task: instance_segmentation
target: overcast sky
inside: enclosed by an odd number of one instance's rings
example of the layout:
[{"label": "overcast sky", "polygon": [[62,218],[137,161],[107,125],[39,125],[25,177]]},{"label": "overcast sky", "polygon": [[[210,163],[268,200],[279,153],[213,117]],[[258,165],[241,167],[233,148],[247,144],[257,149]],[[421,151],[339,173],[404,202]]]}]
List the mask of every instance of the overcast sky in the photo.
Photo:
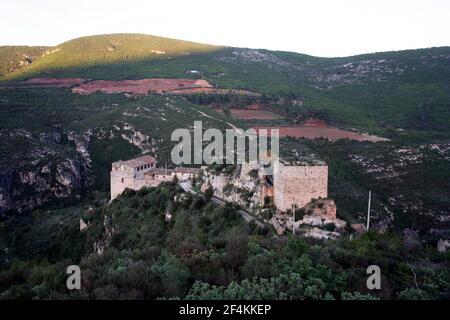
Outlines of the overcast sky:
[{"label": "overcast sky", "polygon": [[320,56],[344,56],[371,52],[419,48],[450,45],[450,0],[269,0],[190,0],[161,0],[155,1],[141,0],[0,0],[0,45],[55,45],[80,36],[107,33],[143,33],[213,44],[300,52]]}]

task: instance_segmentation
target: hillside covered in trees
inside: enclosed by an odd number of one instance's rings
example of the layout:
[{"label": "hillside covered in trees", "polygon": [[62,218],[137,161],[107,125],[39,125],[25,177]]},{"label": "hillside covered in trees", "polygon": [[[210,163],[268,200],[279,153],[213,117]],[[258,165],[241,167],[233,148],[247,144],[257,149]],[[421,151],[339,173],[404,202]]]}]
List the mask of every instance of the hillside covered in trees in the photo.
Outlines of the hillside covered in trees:
[{"label": "hillside covered in trees", "polygon": [[[27,218],[31,224],[17,218],[3,224],[0,240],[2,268],[10,262],[0,273],[0,297],[4,299],[32,298],[37,299],[144,299],[167,298],[198,299],[436,299],[450,299],[450,256],[413,240],[405,241],[392,233],[380,234],[370,232],[349,241],[348,235],[337,241],[306,240],[289,236],[276,237],[269,229],[245,223],[232,205],[220,207],[201,198],[180,192],[175,184],[168,183],[159,188],[143,189],[137,192],[129,191],[114,201],[110,206],[102,204],[98,196],[96,206],[91,208],[79,207],[78,212],[58,209],[33,215]],[[64,271],[68,264],[79,264],[82,269],[82,290],[69,292],[65,285]],[[383,269],[382,290],[368,291],[366,285],[366,271],[362,266],[377,264]],[[80,215],[89,226],[83,231],[79,231],[77,223]],[[26,260],[31,254],[34,260]]]}]

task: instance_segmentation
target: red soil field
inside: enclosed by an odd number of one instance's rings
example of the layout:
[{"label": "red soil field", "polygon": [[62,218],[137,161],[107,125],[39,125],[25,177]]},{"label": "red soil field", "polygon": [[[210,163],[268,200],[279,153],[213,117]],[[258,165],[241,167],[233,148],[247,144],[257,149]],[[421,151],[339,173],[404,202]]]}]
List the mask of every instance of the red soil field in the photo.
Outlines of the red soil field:
[{"label": "red soil field", "polygon": [[73,93],[86,94],[90,94],[99,91],[109,93],[119,93],[146,94],[153,92],[159,93],[177,90],[191,90],[194,88],[203,88],[208,89],[213,87],[205,80],[187,79],[174,79],[152,78],[148,78],[146,79],[117,81],[103,80],[94,80],[78,86],[72,89]]},{"label": "red soil field", "polygon": [[245,108],[248,110],[260,110],[261,108],[261,106],[257,104],[253,104],[248,106]]},{"label": "red soil field", "polygon": [[326,123],[323,121],[319,119],[314,118],[310,118],[305,121],[304,122],[304,126],[309,127],[326,127]]},{"label": "red soil field", "polygon": [[23,81],[0,84],[0,89],[4,88],[25,87],[72,87],[72,92],[80,94],[91,94],[98,91],[108,93],[148,94],[149,93],[168,93],[172,94],[195,93],[202,92],[224,94],[230,93],[237,94],[242,94],[254,96],[260,96],[259,93],[238,89],[227,89],[215,88],[205,80],[201,79],[173,78],[150,78],[135,80],[124,80],[120,81],[104,80],[94,80],[79,78],[53,78],[37,77]]},{"label": "red soil field", "polygon": [[230,109],[231,114],[235,117],[239,119],[243,119],[244,120],[249,119],[268,120],[279,119],[283,118],[282,116],[276,113],[269,111],[265,110],[249,109]]},{"label": "red soil field", "polygon": [[294,126],[259,126],[255,125],[250,127],[257,130],[258,133],[260,129],[279,129],[280,137],[290,136],[295,137],[301,137],[310,139],[321,138],[330,139],[328,140],[335,141],[341,139],[347,139],[359,141],[369,141],[373,142],[382,141],[388,141],[388,139],[382,138],[377,136],[365,134],[361,134],[347,131],[336,128],[326,127],[316,127]]}]

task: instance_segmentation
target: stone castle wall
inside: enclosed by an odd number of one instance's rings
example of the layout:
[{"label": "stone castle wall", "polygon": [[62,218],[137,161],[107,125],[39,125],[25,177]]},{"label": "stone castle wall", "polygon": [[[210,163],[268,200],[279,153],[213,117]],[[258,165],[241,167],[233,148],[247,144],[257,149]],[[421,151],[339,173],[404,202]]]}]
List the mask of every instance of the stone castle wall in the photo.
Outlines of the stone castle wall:
[{"label": "stone castle wall", "polygon": [[[111,170],[111,199],[114,199],[118,196],[127,188],[133,190],[138,190],[144,187],[154,187],[158,186],[163,182],[169,182],[174,180],[174,174],[162,175],[157,175],[154,177],[142,175],[136,175],[133,170]],[[185,175],[177,175],[180,180],[185,180]]]},{"label": "stone castle wall", "polygon": [[303,207],[313,199],[316,199],[320,197],[325,198],[327,197],[328,182],[328,166],[285,166],[281,164],[277,164],[275,167],[274,182],[274,204],[279,210],[284,211],[291,208],[294,203],[300,208]]},{"label": "stone castle wall", "polygon": [[[286,166],[278,162],[274,166],[273,187],[263,185],[264,173],[258,170],[258,177],[249,174],[252,170],[259,169],[257,165],[242,166],[240,174],[229,176],[209,174],[203,176],[204,186],[211,185],[215,191],[215,195],[222,199],[254,207],[262,203],[265,195],[271,196],[273,191],[273,199],[275,207],[281,211],[286,211],[295,205],[299,208],[305,207],[312,199],[326,198],[328,186],[328,169],[327,165],[305,166]],[[195,173],[185,170],[159,170],[152,167],[142,170],[119,164],[114,164],[111,173],[111,199],[115,199],[119,195],[127,188],[134,190],[138,190],[144,187],[154,187],[165,181],[172,181],[175,175],[181,180],[187,180],[201,172]],[[224,192],[225,186],[232,185],[231,192]],[[242,196],[251,193],[251,199],[243,200]]]},{"label": "stone castle wall", "polygon": [[127,167],[121,168],[113,168],[110,174],[110,187],[111,199],[115,198],[119,195],[127,188],[134,189],[134,169]]},{"label": "stone castle wall", "polygon": [[151,174],[153,169],[144,170],[144,172],[138,172],[133,168],[126,166],[121,166],[117,167],[113,166],[110,176],[111,180],[110,182],[111,200],[115,199],[118,196],[127,188],[133,190],[138,190],[144,187],[157,187],[163,182],[168,182],[173,181],[175,174],[180,181],[188,180],[197,175],[187,172],[168,170],[167,174],[163,173],[159,173]]}]

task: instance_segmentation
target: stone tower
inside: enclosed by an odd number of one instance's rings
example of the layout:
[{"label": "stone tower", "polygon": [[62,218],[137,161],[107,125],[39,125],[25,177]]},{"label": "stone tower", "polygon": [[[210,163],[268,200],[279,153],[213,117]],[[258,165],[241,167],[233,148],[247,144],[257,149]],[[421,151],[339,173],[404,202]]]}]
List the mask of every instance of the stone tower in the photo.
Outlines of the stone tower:
[{"label": "stone tower", "polygon": [[147,155],[126,161],[120,161],[112,163],[112,169],[110,175],[111,180],[110,184],[111,188],[111,199],[115,198],[119,195],[127,188],[135,190],[138,189],[136,182],[143,181],[145,173],[153,170],[156,166],[156,161],[154,157]]},{"label": "stone tower", "polygon": [[313,199],[322,198],[327,198],[328,178],[328,166],[324,165],[302,166],[285,165],[277,161],[275,164],[274,177],[274,203],[277,208],[282,211],[285,211],[295,205],[299,208],[303,207]]}]

